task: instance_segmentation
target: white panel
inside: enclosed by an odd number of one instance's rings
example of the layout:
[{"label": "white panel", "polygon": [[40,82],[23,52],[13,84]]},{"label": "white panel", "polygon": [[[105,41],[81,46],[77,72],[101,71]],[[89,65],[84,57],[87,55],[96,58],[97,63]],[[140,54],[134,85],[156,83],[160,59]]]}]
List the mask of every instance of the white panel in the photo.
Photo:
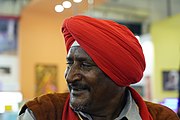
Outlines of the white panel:
[{"label": "white panel", "polygon": [[0,56],[0,91],[18,91],[20,90],[19,83],[19,73],[18,58],[15,56],[8,56],[2,55],[4,56]]}]

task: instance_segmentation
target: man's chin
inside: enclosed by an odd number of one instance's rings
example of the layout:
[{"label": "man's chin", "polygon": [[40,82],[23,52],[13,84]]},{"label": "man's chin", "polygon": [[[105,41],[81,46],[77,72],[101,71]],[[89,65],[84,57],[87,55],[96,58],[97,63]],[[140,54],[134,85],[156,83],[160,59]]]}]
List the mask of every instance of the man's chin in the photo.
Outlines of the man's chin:
[{"label": "man's chin", "polygon": [[82,111],[86,110],[86,109],[88,105],[88,101],[85,101],[88,99],[84,100],[86,99],[80,100],[70,99],[70,107],[75,111]]},{"label": "man's chin", "polygon": [[72,105],[71,103],[70,107],[75,111],[83,111],[84,110],[84,106],[78,105]]}]

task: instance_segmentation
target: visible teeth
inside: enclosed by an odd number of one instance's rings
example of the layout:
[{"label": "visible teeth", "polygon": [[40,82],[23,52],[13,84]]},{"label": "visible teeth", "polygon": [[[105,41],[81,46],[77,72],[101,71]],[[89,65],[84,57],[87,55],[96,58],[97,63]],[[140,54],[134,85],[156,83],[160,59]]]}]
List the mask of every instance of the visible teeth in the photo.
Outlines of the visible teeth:
[{"label": "visible teeth", "polygon": [[80,91],[84,89],[81,88],[72,88],[72,90]]},{"label": "visible teeth", "polygon": [[82,89],[77,88],[79,89],[73,89],[75,90],[79,90],[77,91],[82,90]]}]

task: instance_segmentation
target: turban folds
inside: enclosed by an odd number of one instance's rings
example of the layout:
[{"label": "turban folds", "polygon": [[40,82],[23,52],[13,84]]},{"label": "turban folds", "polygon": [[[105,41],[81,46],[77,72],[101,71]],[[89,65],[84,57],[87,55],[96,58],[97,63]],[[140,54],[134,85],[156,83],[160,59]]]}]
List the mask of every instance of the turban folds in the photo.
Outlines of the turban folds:
[{"label": "turban folds", "polygon": [[145,67],[145,61],[141,46],[140,45],[138,41],[131,31],[126,27],[112,21],[93,18],[86,16],[82,16],[81,15],[77,16],[71,17],[65,20],[63,24],[62,30],[65,40],[66,47],[68,52],[72,43],[76,40],[80,45],[88,54],[102,71],[104,71],[117,85],[122,86],[127,86],[131,84],[139,82],[142,78]]}]

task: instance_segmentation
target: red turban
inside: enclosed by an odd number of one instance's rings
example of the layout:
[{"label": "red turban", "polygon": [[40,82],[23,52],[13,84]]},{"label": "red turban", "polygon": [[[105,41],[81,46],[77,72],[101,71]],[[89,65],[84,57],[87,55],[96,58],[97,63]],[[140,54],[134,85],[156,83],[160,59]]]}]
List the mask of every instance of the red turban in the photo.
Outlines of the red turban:
[{"label": "red turban", "polygon": [[80,44],[80,45],[88,54],[94,61],[100,69],[106,73],[117,85],[122,86],[127,86],[131,84],[139,82],[142,78],[145,67],[145,61],[141,46],[140,45],[138,41],[131,31],[126,27],[112,21],[93,18],[85,16],[75,16],[65,20],[63,26],[62,31],[64,35],[67,51],[68,52],[70,47],[75,40]]}]

